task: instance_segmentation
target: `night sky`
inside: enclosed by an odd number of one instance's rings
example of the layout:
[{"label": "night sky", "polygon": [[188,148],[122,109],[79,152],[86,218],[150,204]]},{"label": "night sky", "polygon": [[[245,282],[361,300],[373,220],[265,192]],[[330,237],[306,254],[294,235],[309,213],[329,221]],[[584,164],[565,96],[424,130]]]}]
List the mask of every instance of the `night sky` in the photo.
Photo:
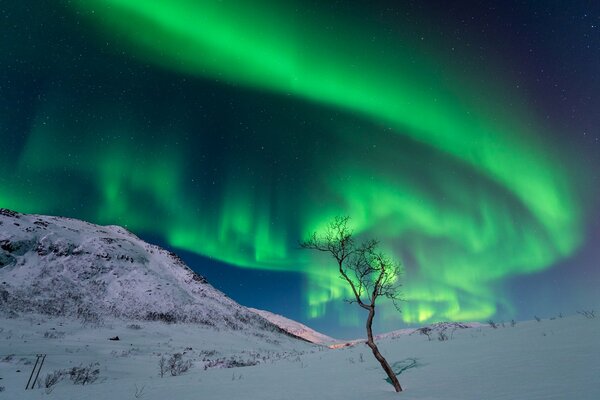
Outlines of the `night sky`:
[{"label": "night sky", "polygon": [[97,223],[124,225],[142,238],[174,250],[216,287],[243,304],[280,313],[336,336],[349,337],[362,333],[363,311],[342,301],[350,292],[327,257],[299,249],[298,242],[337,215],[349,215],[358,239],[375,238],[404,265],[402,314],[386,303],[381,304],[376,329],[387,330],[442,320],[471,321],[529,319],[600,306],[600,5],[593,1],[476,1],[450,5],[445,1],[320,1],[82,0],[33,2],[5,0],[0,5],[0,206],[24,212],[69,216]]}]

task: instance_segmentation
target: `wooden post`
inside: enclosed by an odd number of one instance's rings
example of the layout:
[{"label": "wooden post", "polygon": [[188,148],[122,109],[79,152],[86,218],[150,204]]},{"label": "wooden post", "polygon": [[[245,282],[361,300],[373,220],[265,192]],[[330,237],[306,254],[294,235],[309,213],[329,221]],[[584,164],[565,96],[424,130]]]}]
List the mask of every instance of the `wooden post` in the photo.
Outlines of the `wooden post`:
[{"label": "wooden post", "polygon": [[[41,371],[42,367],[46,357],[46,354],[36,354],[36,361],[33,368],[26,386],[25,390],[29,389],[33,389]],[[32,379],[35,373],[35,377],[32,382]],[[36,371],[37,368],[37,373]]]},{"label": "wooden post", "polygon": [[41,355],[37,353],[36,357],[36,361],[33,368],[26,386],[25,390],[27,390],[28,389],[32,378],[36,370],[36,368],[40,359]]},{"label": "wooden post", "polygon": [[46,357],[46,354],[44,354],[41,361],[39,366],[38,369],[36,376],[32,384],[31,389],[33,389],[38,378],[44,362]]}]

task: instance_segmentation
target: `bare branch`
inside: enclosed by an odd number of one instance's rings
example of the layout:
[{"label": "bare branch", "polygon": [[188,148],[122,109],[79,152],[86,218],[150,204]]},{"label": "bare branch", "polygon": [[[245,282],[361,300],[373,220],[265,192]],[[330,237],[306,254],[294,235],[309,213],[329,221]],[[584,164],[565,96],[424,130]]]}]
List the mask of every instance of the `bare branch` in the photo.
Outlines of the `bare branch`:
[{"label": "bare branch", "polygon": [[315,250],[322,252],[329,253],[337,262],[340,277],[348,283],[355,299],[347,302],[356,303],[367,310],[375,306],[377,298],[381,296],[392,300],[397,308],[395,301],[401,300],[399,278],[401,274],[400,264],[391,259],[388,255],[378,250],[379,241],[373,239],[357,244],[354,239],[352,229],[349,228],[349,216],[338,216],[328,223],[322,232],[315,232],[307,239],[299,244],[301,248]]}]

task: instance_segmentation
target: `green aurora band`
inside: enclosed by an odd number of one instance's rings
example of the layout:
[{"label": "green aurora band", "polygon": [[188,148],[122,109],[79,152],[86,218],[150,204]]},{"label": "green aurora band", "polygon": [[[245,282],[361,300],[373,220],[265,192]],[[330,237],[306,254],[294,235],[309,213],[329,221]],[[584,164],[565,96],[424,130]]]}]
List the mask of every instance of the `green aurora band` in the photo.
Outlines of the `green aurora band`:
[{"label": "green aurora band", "polygon": [[[403,320],[408,323],[441,320],[483,320],[502,310],[510,313],[513,306],[503,293],[502,284],[509,277],[545,270],[574,252],[582,240],[583,228],[575,189],[571,183],[574,172],[540,138],[545,129],[536,122],[524,99],[501,84],[493,85],[483,74],[466,74],[408,44],[371,43],[367,27],[356,29],[334,20],[295,13],[293,4],[274,6],[259,2],[168,0],[78,0],[75,6],[100,28],[100,36],[115,38],[119,45],[170,72],[246,87],[249,91],[299,99],[348,116],[332,122],[325,127],[340,149],[313,160],[318,173],[297,183],[276,182],[269,186],[242,168],[230,167],[231,179],[222,178],[213,189],[202,183],[193,191],[184,178],[194,163],[192,150],[169,139],[187,135],[189,127],[168,124],[154,129],[154,140],[136,148],[148,127],[127,120],[128,112],[108,103],[93,105],[107,115],[124,117],[101,122],[84,120],[83,125],[69,126],[68,117],[59,107],[40,110],[18,162],[17,173],[40,183],[35,190],[19,181],[5,181],[0,206],[38,212],[57,209],[65,199],[46,187],[61,184],[64,172],[85,178],[86,186],[70,189],[73,200],[79,197],[77,190],[95,194],[95,213],[89,216],[93,221],[125,224],[133,230],[163,235],[170,245],[241,267],[300,272],[306,276],[307,315],[316,318],[335,312],[344,324],[359,323],[352,315],[344,316],[337,304],[350,293],[327,259],[297,251],[297,240],[322,227],[333,215],[350,214],[357,236],[380,238],[384,247],[405,262]],[[272,166],[237,150],[230,158],[266,173]],[[293,151],[272,137],[283,157],[293,158]],[[398,318],[390,305],[383,307],[383,319]],[[67,141],[65,132],[82,131],[80,141]],[[115,140],[105,143],[106,132],[114,132]],[[292,161],[281,169],[294,170]],[[10,164],[0,162],[0,168],[6,171]],[[360,119],[359,128],[348,120]],[[65,150],[48,153],[59,146]]]}]

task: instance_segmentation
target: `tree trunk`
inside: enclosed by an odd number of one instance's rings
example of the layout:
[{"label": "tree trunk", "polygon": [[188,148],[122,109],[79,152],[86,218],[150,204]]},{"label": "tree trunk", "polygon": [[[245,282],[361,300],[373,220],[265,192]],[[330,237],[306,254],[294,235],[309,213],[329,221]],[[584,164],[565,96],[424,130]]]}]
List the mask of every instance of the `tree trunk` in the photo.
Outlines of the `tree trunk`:
[{"label": "tree trunk", "polygon": [[391,381],[394,387],[396,392],[400,392],[403,390],[394,372],[389,364],[385,358],[381,354],[377,346],[374,341],[372,331],[372,325],[373,319],[375,315],[375,307],[373,304],[369,309],[369,314],[367,320],[366,326],[367,332],[368,337],[367,344],[371,349],[375,357],[379,362]]}]

